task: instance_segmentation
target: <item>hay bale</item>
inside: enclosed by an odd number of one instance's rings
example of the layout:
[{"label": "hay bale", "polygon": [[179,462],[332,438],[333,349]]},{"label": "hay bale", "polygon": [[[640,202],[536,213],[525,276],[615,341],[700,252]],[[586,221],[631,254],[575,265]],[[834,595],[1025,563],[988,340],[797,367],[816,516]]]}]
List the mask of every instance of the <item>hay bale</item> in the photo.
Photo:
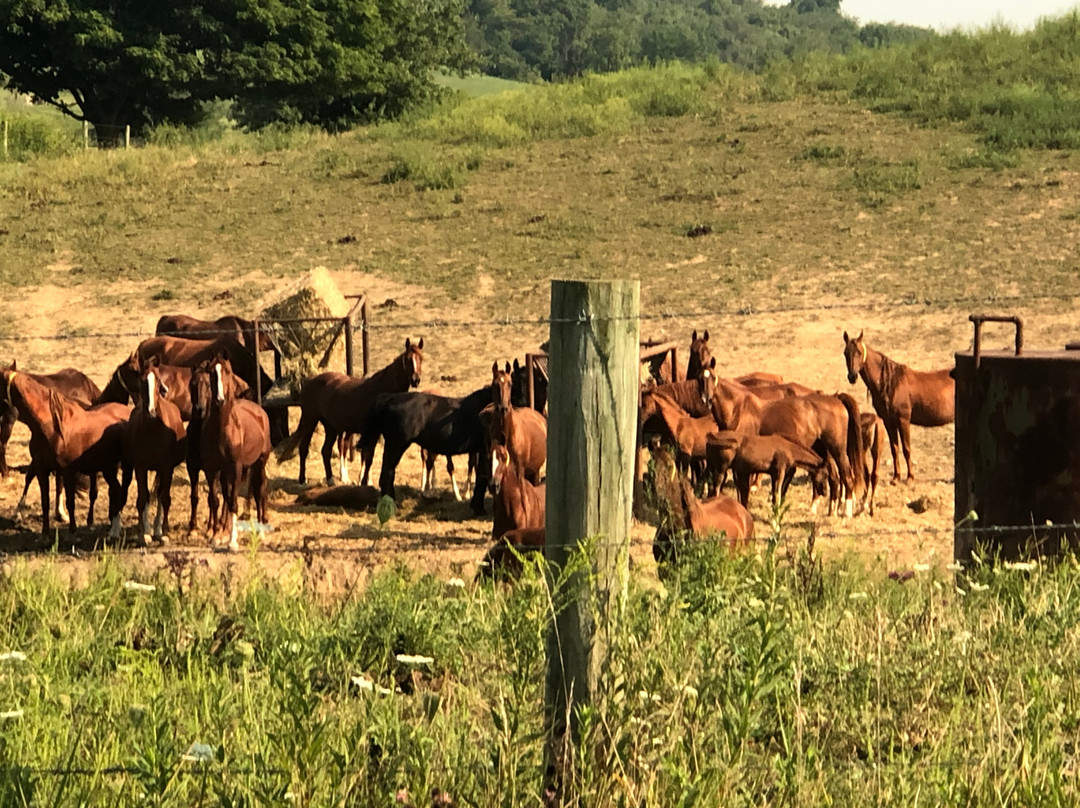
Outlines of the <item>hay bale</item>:
[{"label": "hay bale", "polygon": [[[282,355],[282,383],[296,397],[299,393],[305,380],[328,369],[345,371],[344,340],[340,323],[327,322],[323,323],[269,323]],[[343,295],[325,268],[319,267],[308,272],[262,301],[259,306],[261,320],[289,320],[303,318],[344,318],[348,313],[352,305]]]}]

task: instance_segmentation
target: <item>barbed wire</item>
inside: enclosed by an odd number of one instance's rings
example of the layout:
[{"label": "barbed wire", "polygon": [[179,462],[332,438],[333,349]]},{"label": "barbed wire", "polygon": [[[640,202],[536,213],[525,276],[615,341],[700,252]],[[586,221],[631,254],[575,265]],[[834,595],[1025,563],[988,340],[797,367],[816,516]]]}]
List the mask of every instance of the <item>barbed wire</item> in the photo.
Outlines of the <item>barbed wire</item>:
[{"label": "barbed wire", "polygon": [[[1003,297],[992,295],[948,298],[939,300],[911,297],[894,301],[844,301],[809,305],[795,304],[760,308],[751,303],[724,309],[701,309],[642,312],[633,316],[594,316],[584,312],[575,318],[529,317],[506,316],[489,319],[456,320],[438,316],[408,321],[354,323],[353,331],[402,330],[528,326],[623,321],[658,322],[680,320],[712,321],[725,317],[751,317],[779,314],[850,310],[876,310],[903,307],[921,307],[973,305],[1006,305],[1046,301],[1074,301],[1076,296],[1063,294],[1032,294]],[[198,339],[237,335],[238,331],[249,330],[232,328],[200,331],[151,331],[140,329],[127,331],[91,332],[78,331],[60,334],[22,334],[0,333],[0,342],[71,341],[86,339],[143,339],[156,336],[165,336]],[[277,321],[259,319],[259,327],[274,325]]]}]

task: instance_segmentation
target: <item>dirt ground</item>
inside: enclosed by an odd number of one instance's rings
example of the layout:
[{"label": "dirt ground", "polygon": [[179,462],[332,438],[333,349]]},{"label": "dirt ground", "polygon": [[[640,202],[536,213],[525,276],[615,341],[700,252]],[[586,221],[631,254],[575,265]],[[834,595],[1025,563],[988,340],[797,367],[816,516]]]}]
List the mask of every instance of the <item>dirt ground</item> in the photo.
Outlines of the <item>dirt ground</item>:
[{"label": "dirt ground", "polygon": [[[233,554],[211,552],[205,535],[186,535],[189,492],[183,466],[176,473],[171,543],[161,550],[137,547],[133,490],[123,517],[127,541],[115,550],[122,563],[147,576],[180,558],[211,575],[244,575],[255,562],[266,574],[303,583],[326,595],[339,594],[363,582],[375,571],[399,563],[441,576],[470,579],[490,542],[490,519],[474,518],[466,502],[455,502],[441,461],[436,496],[420,497],[420,455],[412,448],[398,469],[398,514],[383,530],[373,514],[298,506],[297,460],[270,465],[271,530],[257,545]],[[847,385],[841,333],[865,331],[866,342],[897,360],[924,369],[951,365],[953,352],[971,347],[969,312],[868,303],[864,309],[806,311],[717,318],[647,320],[642,323],[641,338],[674,339],[688,345],[691,329],[710,329],[712,349],[727,376],[763,369],[828,392],[850,390],[865,409],[870,407],[863,384]],[[875,517],[840,518],[809,514],[809,488],[801,474],[790,492],[783,536],[790,542],[803,542],[813,526],[819,551],[829,557],[849,556],[884,569],[903,569],[917,563],[945,564],[952,558],[953,428],[914,429],[913,435],[917,481],[910,485],[890,485],[891,463],[883,464]],[[343,268],[333,273],[343,291],[365,291],[372,301],[371,371],[382,367],[400,351],[406,336],[425,339],[422,389],[453,395],[465,394],[490,381],[491,362],[520,358],[547,338],[544,326],[447,324],[487,321],[476,313],[483,298],[501,293],[497,279],[482,274],[474,300],[439,299],[426,290]],[[109,287],[68,286],[64,275],[71,267],[56,263],[57,284],[32,288],[24,294],[15,332],[30,337],[13,346],[20,368],[46,372],[70,365],[86,371],[101,385],[163,313],[179,310],[209,318],[235,308],[227,298],[198,309],[168,301],[147,304],[150,284],[118,283]],[[0,482],[0,539],[9,565],[20,559],[32,564],[55,543],[38,535],[36,485],[29,497],[30,526],[17,530],[10,519],[23,484],[21,474]],[[1033,348],[1060,348],[1075,335],[1076,303],[1053,302],[1018,311],[1027,318],[1026,344]],[[76,583],[89,573],[107,536],[107,526],[80,530],[74,548],[64,531],[59,536],[59,569]],[[263,275],[205,284],[198,297],[208,302],[220,293],[244,290],[244,299],[259,297],[274,285]],[[647,568],[651,566],[651,525],[634,524],[633,559]],[[19,424],[9,447],[9,462],[27,463],[28,430]],[[751,497],[760,537],[770,533],[766,492]],[[321,435],[316,436],[309,459],[309,484],[321,482]],[[1011,333],[989,330],[987,348],[1004,348],[1011,343]],[[111,335],[60,340],[47,338],[60,333]],[[97,505],[98,523],[105,522],[105,492]],[[642,292],[642,311],[649,312],[649,287]],[[80,524],[85,518],[85,499],[79,505]],[[546,305],[526,315],[543,317]]]}]

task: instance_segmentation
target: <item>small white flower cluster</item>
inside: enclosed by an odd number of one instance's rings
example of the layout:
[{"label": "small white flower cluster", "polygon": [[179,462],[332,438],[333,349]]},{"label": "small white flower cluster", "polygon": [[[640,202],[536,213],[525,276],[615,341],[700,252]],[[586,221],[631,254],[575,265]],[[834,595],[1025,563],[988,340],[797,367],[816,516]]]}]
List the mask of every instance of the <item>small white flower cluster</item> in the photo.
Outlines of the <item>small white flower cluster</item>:
[{"label": "small white flower cluster", "polygon": [[26,661],[27,657],[25,653],[18,651],[7,651],[9,652],[0,653],[0,661]]},{"label": "small white flower cluster", "polygon": [[351,683],[355,686],[362,690],[375,693],[379,695],[391,695],[394,691],[388,688],[376,684],[369,676],[363,675],[351,676]]},{"label": "small white flower cluster", "polygon": [[156,590],[156,586],[150,584],[146,584],[130,580],[124,582],[123,587],[126,591],[150,593]]}]

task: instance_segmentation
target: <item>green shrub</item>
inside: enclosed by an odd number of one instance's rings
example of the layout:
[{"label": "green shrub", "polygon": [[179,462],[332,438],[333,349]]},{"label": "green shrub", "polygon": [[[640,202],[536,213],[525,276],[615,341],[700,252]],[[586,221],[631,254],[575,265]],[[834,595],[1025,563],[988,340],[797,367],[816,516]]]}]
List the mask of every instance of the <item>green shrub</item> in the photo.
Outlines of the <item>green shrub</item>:
[{"label": "green shrub", "polygon": [[454,189],[459,186],[462,166],[433,156],[423,149],[401,150],[392,159],[392,163],[382,177],[382,182],[389,184],[410,180],[418,191]]}]

